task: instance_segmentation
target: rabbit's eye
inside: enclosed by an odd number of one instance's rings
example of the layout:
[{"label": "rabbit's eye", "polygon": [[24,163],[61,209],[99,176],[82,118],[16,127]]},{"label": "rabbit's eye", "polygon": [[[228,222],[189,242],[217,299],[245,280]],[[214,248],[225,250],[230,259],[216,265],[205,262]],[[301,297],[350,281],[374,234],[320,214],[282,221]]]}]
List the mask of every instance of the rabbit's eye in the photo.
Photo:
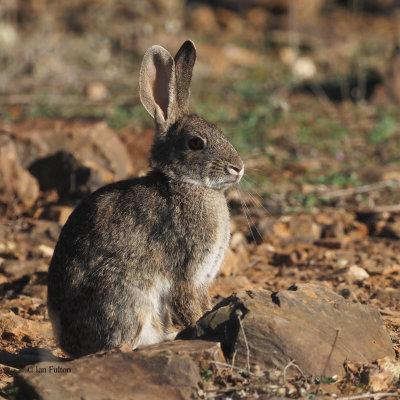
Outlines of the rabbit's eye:
[{"label": "rabbit's eye", "polygon": [[203,149],[205,144],[203,140],[201,138],[197,137],[192,137],[188,142],[188,147],[192,150],[201,150]]}]

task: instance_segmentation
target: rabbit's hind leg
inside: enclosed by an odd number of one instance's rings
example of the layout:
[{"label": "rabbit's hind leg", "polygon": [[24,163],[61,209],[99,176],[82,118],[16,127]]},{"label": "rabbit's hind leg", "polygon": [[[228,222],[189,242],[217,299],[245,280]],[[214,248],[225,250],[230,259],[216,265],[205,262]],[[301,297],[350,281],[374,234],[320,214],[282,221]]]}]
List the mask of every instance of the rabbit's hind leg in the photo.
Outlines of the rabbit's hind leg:
[{"label": "rabbit's hind leg", "polygon": [[136,345],[159,343],[165,339],[166,334],[170,332],[171,322],[171,315],[169,301],[169,295],[170,283],[165,279],[159,279],[154,282],[152,286],[147,292],[143,293],[140,299],[141,305],[140,310],[137,314],[139,325],[138,332],[135,339]]}]

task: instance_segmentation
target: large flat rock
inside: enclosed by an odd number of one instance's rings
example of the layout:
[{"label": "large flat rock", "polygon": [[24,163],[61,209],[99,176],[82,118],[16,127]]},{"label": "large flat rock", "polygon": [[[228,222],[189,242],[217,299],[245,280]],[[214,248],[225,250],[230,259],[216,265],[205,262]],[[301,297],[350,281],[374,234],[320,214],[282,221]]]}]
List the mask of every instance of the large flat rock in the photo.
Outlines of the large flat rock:
[{"label": "large flat rock", "polygon": [[[244,338],[243,329],[248,343],[250,364],[253,368],[257,365],[263,370],[282,369],[293,360],[308,375],[334,375],[343,372],[343,363],[346,359],[356,361],[373,361],[386,356],[394,357],[391,340],[383,325],[379,312],[364,305],[346,300],[325,287],[309,284],[300,284],[290,290],[273,293],[265,291],[248,291],[234,294],[217,305],[213,310],[198,321],[195,329],[183,333],[181,337],[219,341],[226,356],[231,362],[234,357],[236,366],[246,368],[248,352]],[[242,330],[238,319],[241,315]]]},{"label": "large flat rock", "polygon": [[211,361],[225,362],[219,343],[197,340],[193,341],[177,341],[142,347],[136,351],[122,352],[88,356],[73,361],[63,362],[54,362],[48,361],[29,366],[15,376],[15,385],[20,388],[21,394],[27,398],[69,400],[133,399],[137,400],[158,399],[187,399],[192,397],[200,387],[201,378],[200,374],[201,368],[213,368]]}]

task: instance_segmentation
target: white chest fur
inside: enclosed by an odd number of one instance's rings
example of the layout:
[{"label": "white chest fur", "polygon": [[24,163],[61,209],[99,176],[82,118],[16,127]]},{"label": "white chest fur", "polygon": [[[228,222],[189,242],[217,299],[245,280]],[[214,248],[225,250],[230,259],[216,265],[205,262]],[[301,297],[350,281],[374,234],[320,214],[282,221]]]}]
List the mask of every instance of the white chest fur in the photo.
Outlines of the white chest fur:
[{"label": "white chest fur", "polygon": [[230,233],[229,214],[227,208],[225,209],[219,211],[223,213],[216,220],[217,224],[216,231],[212,241],[210,237],[211,242],[209,244],[208,251],[203,258],[200,264],[196,268],[196,272],[194,278],[195,287],[209,286],[219,271],[226,249],[229,243]]}]

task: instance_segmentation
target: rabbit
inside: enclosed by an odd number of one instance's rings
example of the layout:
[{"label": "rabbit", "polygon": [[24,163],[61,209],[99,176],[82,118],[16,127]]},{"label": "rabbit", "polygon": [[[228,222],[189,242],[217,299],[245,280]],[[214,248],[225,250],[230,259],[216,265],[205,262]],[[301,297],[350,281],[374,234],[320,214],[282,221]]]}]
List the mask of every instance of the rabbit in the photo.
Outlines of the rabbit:
[{"label": "rabbit", "polygon": [[225,192],[228,187],[239,182],[243,174],[244,165],[236,150],[219,128],[196,115],[189,114],[189,88],[196,57],[196,50],[193,41],[184,41],[174,59],[164,47],[154,45],[145,52],[140,71],[140,96],[142,104],[155,120],[155,135],[149,158],[150,171],[146,176],[112,183],[97,190],[76,207],[61,231],[49,268],[48,277],[48,304],[49,316],[60,347],[73,358],[78,357],[126,343],[135,348],[141,345],[158,343],[175,337],[174,324],[190,327],[210,308],[209,287],[218,272],[230,238],[230,220]]}]

